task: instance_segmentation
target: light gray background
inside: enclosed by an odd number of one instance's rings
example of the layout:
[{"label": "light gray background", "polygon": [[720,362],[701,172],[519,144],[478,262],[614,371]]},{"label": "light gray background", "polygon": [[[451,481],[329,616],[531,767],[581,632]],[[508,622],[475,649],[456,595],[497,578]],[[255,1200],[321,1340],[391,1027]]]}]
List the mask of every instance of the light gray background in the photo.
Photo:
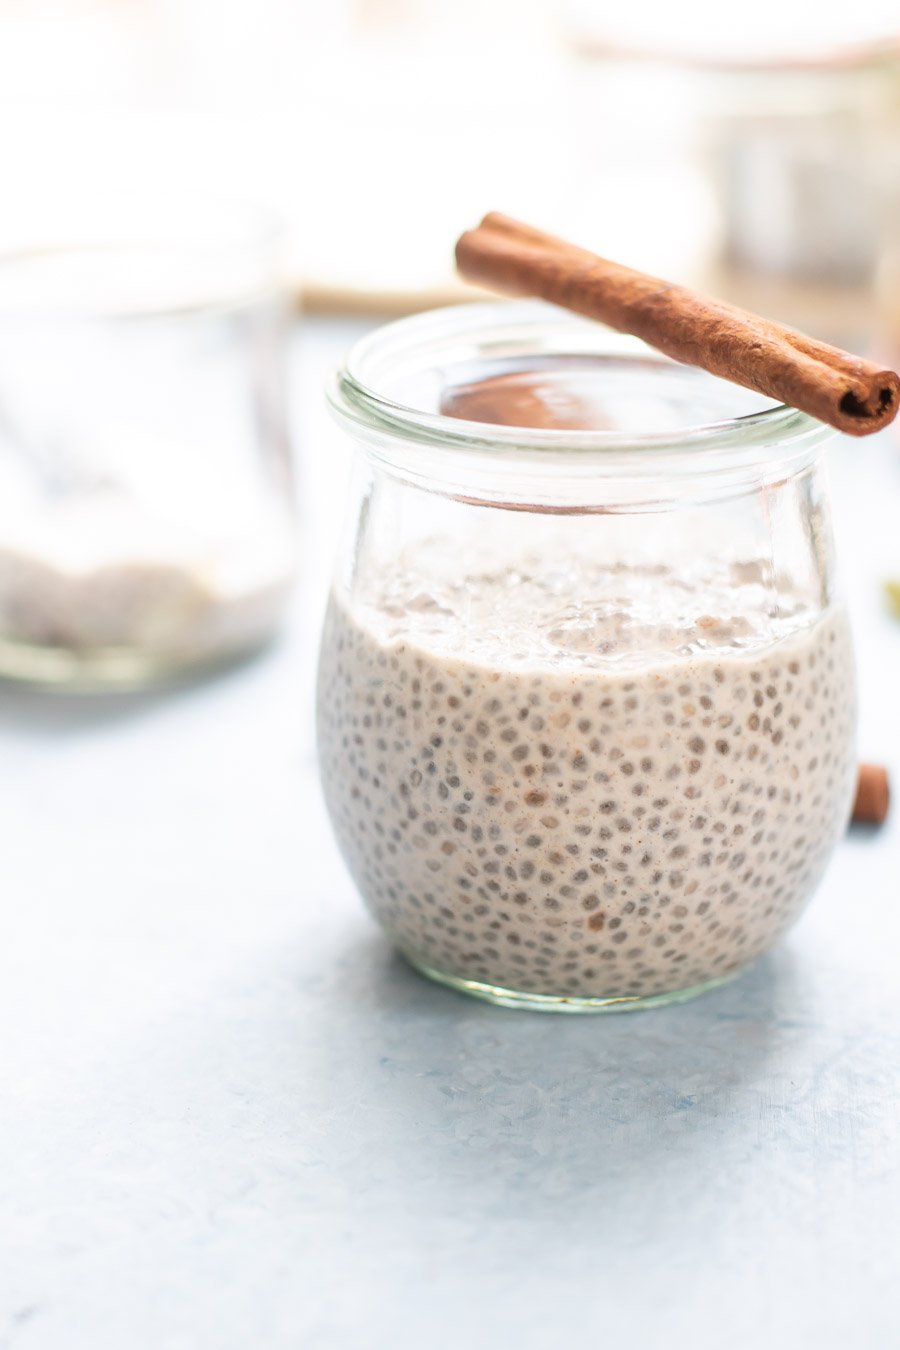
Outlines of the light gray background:
[{"label": "light gray background", "polygon": [[[154,697],[83,702],[7,692],[0,695],[0,1016],[0,1350],[273,1350],[514,1344],[534,1350],[580,1342],[766,1349],[878,1350],[900,1342],[898,1141],[899,811],[880,835],[847,838],[811,909],[781,948],[733,986],[682,1007],[612,1018],[559,1018],[497,1010],[429,985],[393,957],[358,902],[334,848],[316,786],[311,711],[315,647],[349,454],[320,407],[321,377],[362,325],[311,321],[294,344],[296,437],[303,464],[305,567],[293,624],[278,649],[216,680]],[[890,433],[872,442],[841,442],[832,450],[833,478],[861,663],[863,752],[900,763],[900,627],[883,614],[877,580],[900,565],[900,449]]]}]

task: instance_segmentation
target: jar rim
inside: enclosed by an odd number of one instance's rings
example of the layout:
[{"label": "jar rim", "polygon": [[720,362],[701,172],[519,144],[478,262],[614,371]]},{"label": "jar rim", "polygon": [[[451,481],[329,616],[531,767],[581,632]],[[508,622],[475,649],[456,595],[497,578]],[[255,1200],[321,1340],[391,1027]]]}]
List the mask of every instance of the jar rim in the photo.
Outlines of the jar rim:
[{"label": "jar rim", "polygon": [[112,199],[94,195],[59,221],[46,212],[5,228],[0,244],[0,318],[125,318],[174,314],[198,308],[232,308],[270,287],[282,234],[281,221],[263,205],[198,193],[178,195],[171,200],[149,193]]},{"label": "jar rim", "polygon": [[380,326],[355,344],[327,387],[328,401],[339,420],[377,440],[383,452],[411,441],[458,451],[477,451],[502,457],[510,452],[534,460],[559,451],[582,464],[589,460],[612,467],[614,460],[638,455],[649,465],[669,470],[689,451],[695,473],[713,453],[730,460],[737,456],[769,459],[820,444],[834,434],[832,429],[791,406],[780,404],[740,416],[690,424],[674,431],[621,431],[532,428],[471,421],[410,406],[378,389],[379,378],[405,361],[425,344],[482,341],[495,353],[505,343],[525,357],[550,335],[554,343],[575,354],[634,360],[661,370],[697,375],[696,369],[679,364],[635,338],[626,337],[542,301],[473,302],[432,310]]}]

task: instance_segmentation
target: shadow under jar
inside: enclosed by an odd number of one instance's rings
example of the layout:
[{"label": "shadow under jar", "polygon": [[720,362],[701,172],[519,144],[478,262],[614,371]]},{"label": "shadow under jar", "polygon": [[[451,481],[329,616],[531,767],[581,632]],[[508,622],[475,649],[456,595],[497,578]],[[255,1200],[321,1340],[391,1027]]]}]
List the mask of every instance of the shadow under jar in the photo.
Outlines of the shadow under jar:
[{"label": "shadow under jar", "polygon": [[854,775],[855,681],[847,619],[834,594],[831,528],[822,452],[829,428],[549,306],[520,302],[458,307],[391,324],[357,345],[330,389],[332,407],[359,447],[350,513],[323,634],[318,695],[319,753],[325,797],[341,848],[366,903],[398,949],[425,974],[461,990],[509,1005],[565,1011],[631,1008],[682,999],[729,979],[771,946],[802,912],[848,819]]}]

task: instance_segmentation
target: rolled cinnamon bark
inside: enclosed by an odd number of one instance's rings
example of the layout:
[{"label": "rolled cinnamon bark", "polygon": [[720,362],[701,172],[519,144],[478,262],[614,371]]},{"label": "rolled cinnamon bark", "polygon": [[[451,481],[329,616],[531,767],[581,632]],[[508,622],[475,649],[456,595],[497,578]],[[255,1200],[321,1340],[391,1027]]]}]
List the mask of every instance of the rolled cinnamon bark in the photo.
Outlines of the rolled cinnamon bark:
[{"label": "rolled cinnamon bark", "polygon": [[626,333],[634,334],[676,360],[690,364],[799,409],[851,435],[863,436],[880,430],[894,419],[900,406],[900,377],[897,373],[726,303],[618,264],[498,213],[489,213],[477,228],[462,235],[456,246],[457,266],[463,277],[511,295],[540,297]]},{"label": "rolled cinnamon bark", "polygon": [[885,821],[888,813],[890,797],[889,782],[887,771],[883,766],[863,763],[859,767],[857,790],[852,816],[852,823],[879,825]]}]

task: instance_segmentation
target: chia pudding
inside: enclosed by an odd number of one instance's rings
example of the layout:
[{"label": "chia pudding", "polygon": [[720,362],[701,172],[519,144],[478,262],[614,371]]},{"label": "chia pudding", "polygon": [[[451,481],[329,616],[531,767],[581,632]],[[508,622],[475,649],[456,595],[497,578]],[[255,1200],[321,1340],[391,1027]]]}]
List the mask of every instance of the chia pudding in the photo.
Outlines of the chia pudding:
[{"label": "chia pudding", "polygon": [[[722,565],[717,575],[680,576],[664,569],[581,563],[555,575],[536,559],[494,570],[464,565],[459,575],[426,575],[399,559],[394,569],[362,581],[350,600],[335,592],[325,624],[319,683],[319,747],[324,794],[350,872],[376,918],[406,957],[435,976],[475,991],[578,1003],[653,998],[728,978],[771,946],[803,909],[848,818],[854,775],[854,673],[847,621],[840,608],[807,610],[782,579],[774,607],[759,603],[768,565],[754,558]],[[681,615],[661,625],[653,595],[681,587]]]}]

